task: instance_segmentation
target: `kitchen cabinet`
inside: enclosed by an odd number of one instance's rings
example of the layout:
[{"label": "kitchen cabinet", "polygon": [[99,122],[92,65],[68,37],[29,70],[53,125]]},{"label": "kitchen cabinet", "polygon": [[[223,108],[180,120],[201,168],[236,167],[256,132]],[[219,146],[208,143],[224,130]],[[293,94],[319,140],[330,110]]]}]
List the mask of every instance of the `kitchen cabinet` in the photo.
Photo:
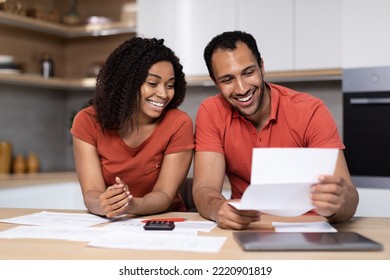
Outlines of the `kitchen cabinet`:
[{"label": "kitchen cabinet", "polygon": [[388,34],[390,27],[390,19],[389,15],[390,7],[390,1],[384,0],[374,0],[370,1],[360,0],[343,0],[342,13],[343,18],[342,23],[342,29],[343,43],[342,47],[343,67],[348,68],[390,66],[390,57],[389,53],[390,47],[390,37]]},{"label": "kitchen cabinet", "polygon": [[293,57],[294,45],[294,41],[293,6],[294,2],[290,0],[276,0],[272,1],[264,0],[247,0],[245,1],[237,1],[237,24],[236,28],[252,34],[256,38],[259,50],[263,58],[266,71],[290,71],[294,70],[294,61]]},{"label": "kitchen cabinet", "polygon": [[260,51],[265,59],[266,70],[273,71],[280,71],[293,70],[293,27],[292,23],[293,17],[292,10],[294,1],[288,0],[269,1],[265,0],[247,0],[243,1],[231,0],[216,0],[212,1],[202,0],[189,0],[185,1],[175,0],[165,0],[156,2],[152,0],[138,0],[138,33],[143,36],[164,38],[169,46],[173,48],[181,59],[187,76],[207,76],[208,72],[203,59],[203,51],[208,42],[216,35],[222,32],[238,29],[252,33],[258,41]]},{"label": "kitchen cabinet", "polygon": [[390,189],[368,188],[357,188],[359,195],[359,204],[355,216],[360,217],[390,217],[390,207],[388,206],[390,199]]},{"label": "kitchen cabinet", "polygon": [[45,173],[18,175],[19,176],[4,175],[0,176],[0,207],[19,208],[30,208],[65,209],[80,209],[85,210],[81,188],[77,179],[77,175],[73,172],[63,172],[59,173]]},{"label": "kitchen cabinet", "polygon": [[227,30],[231,30],[235,28],[235,0],[215,0],[211,1],[205,0],[162,0],[158,1],[150,0],[137,0],[137,30],[139,35],[146,37],[152,37],[163,38],[167,46],[171,47],[179,57],[183,66],[183,69],[187,76],[207,75],[208,72],[203,59],[203,50],[212,37],[221,32]]},{"label": "kitchen cabinet", "polygon": [[278,0],[274,1],[260,0],[247,0],[245,1],[238,1],[238,16],[237,14],[238,29],[244,30],[251,33],[257,39],[259,48],[265,61],[265,67],[266,71],[299,71],[325,69],[339,69],[341,66],[341,1],[337,0],[324,1],[318,0]]},{"label": "kitchen cabinet", "polygon": [[295,8],[294,23],[295,27],[294,44],[294,69],[298,70],[317,69],[328,69],[341,68],[342,64],[341,50],[342,44],[342,1],[338,0],[295,0]]},{"label": "kitchen cabinet", "polygon": [[325,80],[341,79],[341,4],[339,0],[324,1],[296,0],[226,0],[207,1],[203,0],[161,0],[157,2],[152,0],[138,0],[138,15],[137,30],[140,35],[165,38],[168,45],[174,49],[181,59],[186,74],[194,83],[209,85],[208,73],[203,58],[203,50],[212,37],[224,31],[235,30],[242,30],[250,33],[256,38],[260,51],[265,63],[265,70],[268,81],[279,82]]},{"label": "kitchen cabinet", "polygon": [[21,208],[44,209],[59,209],[82,210],[86,210],[83,201],[81,190],[79,183],[59,183],[57,184],[27,185],[26,186],[4,189],[0,189],[0,204],[2,208]]}]

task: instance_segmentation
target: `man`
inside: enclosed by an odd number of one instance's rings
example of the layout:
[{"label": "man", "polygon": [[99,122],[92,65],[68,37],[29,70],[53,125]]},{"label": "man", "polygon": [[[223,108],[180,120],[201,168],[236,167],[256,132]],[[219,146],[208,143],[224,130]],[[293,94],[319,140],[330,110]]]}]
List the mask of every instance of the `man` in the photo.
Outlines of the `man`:
[{"label": "man", "polygon": [[344,146],[339,135],[334,119],[325,105],[321,100],[305,93],[299,93],[290,89],[269,83],[264,82],[264,64],[252,35],[239,31],[223,33],[213,38],[204,51],[204,58],[210,75],[221,94],[205,99],[199,108],[196,120],[196,149],[194,165],[194,178],[193,193],[195,203],[200,214],[205,218],[216,221],[219,227],[229,229],[244,229],[252,222],[260,220],[260,212],[253,210],[238,210],[231,206],[221,193],[225,172],[231,185],[233,199],[239,199],[250,182],[251,159],[253,147],[311,147],[336,148],[340,150],[334,174],[319,174],[319,183],[312,186],[311,197],[314,211],[334,223],[346,221],[354,215],[358,202],[358,194],[352,182],[343,153]]}]

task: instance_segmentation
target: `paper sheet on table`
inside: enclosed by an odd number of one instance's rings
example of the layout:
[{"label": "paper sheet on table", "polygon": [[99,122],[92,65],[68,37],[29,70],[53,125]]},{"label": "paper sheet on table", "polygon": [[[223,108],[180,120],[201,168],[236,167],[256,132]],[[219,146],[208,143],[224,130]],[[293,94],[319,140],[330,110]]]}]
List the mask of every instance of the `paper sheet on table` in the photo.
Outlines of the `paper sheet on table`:
[{"label": "paper sheet on table", "polygon": [[300,216],[313,208],[310,198],[310,187],[319,180],[316,178],[320,175],[330,175],[334,174],[335,167],[338,153],[338,149],[322,148],[254,148],[253,153],[251,175],[251,183],[245,191],[240,202],[230,202],[236,209],[249,209],[258,210],[267,214],[283,216]]},{"label": "paper sheet on table", "polygon": [[41,212],[5,219],[0,220],[0,222],[7,223],[27,225],[44,226],[49,226],[76,227],[86,227],[104,223],[108,222],[111,220],[104,218],[92,214],[82,213],[67,213],[53,212],[41,211]]},{"label": "paper sheet on table", "polygon": [[153,233],[147,234],[130,232],[111,232],[103,235],[89,243],[88,246],[96,247],[120,249],[149,250],[158,250],[179,251],[202,252],[214,253],[219,251],[226,239],[226,237],[192,236],[188,236]]},{"label": "paper sheet on table", "polygon": [[64,240],[73,241],[88,242],[98,237],[104,233],[108,231],[108,230],[102,227],[83,227],[73,228],[75,227],[67,228],[61,227],[39,226],[18,226],[13,228],[1,231],[0,232],[0,238],[16,239],[19,238],[46,239]]},{"label": "paper sheet on table", "polygon": [[[215,226],[216,228],[216,223],[211,221],[184,221],[182,222],[175,222],[175,227],[173,231],[178,232],[186,232],[190,233],[193,232],[197,235],[197,232],[210,232]],[[145,219],[125,219],[112,222],[104,226],[106,228],[120,229],[121,228],[135,232],[138,231],[144,231],[143,226],[146,224],[141,221]]]},{"label": "paper sheet on table", "polygon": [[[124,232],[129,233],[129,229],[132,232],[136,232],[146,234],[155,233],[157,232],[146,231],[142,228],[118,227],[73,227],[45,226],[20,226],[0,231],[0,238],[16,239],[19,238],[48,239],[65,240],[72,241],[89,242],[102,235],[108,232]],[[191,229],[175,229],[172,231],[159,231],[159,234],[179,235],[192,236],[197,236],[198,231]]]},{"label": "paper sheet on table", "polygon": [[298,223],[288,222],[272,222],[273,227],[276,232],[337,232],[337,230],[328,223],[324,221],[319,221],[321,222],[302,222]]}]

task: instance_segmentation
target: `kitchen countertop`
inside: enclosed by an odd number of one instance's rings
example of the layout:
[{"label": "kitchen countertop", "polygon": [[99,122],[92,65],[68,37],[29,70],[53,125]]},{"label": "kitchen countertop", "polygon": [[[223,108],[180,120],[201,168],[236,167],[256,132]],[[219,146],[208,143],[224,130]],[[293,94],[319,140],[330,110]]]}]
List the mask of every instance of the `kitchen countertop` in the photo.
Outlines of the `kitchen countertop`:
[{"label": "kitchen countertop", "polygon": [[[4,188],[29,186],[32,185],[37,185],[57,183],[78,182],[78,180],[76,172],[42,172],[44,173],[28,174],[12,174],[6,175],[0,174],[0,189]],[[230,183],[226,177],[223,184],[223,190],[226,190],[230,191]]]},{"label": "kitchen countertop", "polygon": [[6,175],[0,174],[0,189],[4,188],[17,187],[46,184],[58,183],[73,182],[78,182],[78,180],[76,172],[50,172],[46,173],[26,174],[12,174]]}]

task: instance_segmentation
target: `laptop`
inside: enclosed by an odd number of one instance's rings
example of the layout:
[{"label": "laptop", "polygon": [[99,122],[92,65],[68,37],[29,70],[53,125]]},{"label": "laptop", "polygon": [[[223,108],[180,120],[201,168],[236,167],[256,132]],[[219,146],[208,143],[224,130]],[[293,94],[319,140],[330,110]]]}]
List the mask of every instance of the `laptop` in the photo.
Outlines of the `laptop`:
[{"label": "laptop", "polygon": [[270,232],[248,231],[233,232],[234,239],[236,240],[243,250],[248,251],[379,251],[383,250],[383,245],[360,234],[353,232],[307,232],[303,233],[291,232]]}]

